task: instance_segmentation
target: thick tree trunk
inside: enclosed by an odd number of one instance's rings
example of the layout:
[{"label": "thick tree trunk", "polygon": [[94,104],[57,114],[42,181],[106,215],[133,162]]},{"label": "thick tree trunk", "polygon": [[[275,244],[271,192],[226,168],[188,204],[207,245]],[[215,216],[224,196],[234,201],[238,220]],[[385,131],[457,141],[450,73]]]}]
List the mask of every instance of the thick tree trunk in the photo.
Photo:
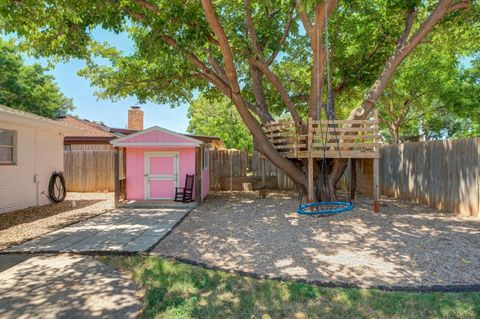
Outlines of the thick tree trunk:
[{"label": "thick tree trunk", "polygon": [[399,133],[399,129],[400,128],[396,127],[392,129],[392,143],[395,144],[395,145],[400,143]]},{"label": "thick tree trunk", "polygon": [[[331,159],[313,158],[314,170],[313,169],[314,184],[314,193],[317,200],[324,201],[337,201],[337,195],[336,188],[340,179],[344,173],[344,168],[348,163],[348,159],[341,159],[337,160]],[[308,159],[301,162],[303,172],[307,175]],[[303,196],[307,195],[304,191]]]}]

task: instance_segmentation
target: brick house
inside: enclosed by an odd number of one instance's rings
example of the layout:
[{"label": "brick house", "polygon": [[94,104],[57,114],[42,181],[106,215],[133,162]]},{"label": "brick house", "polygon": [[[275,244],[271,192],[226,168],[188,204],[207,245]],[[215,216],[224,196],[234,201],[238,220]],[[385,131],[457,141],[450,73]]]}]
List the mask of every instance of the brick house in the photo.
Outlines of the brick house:
[{"label": "brick house", "polygon": [[48,184],[53,171],[63,171],[64,167],[63,140],[65,135],[78,135],[83,133],[79,128],[70,127],[50,119],[0,105],[0,213],[36,206],[48,204],[50,202],[48,196]]}]

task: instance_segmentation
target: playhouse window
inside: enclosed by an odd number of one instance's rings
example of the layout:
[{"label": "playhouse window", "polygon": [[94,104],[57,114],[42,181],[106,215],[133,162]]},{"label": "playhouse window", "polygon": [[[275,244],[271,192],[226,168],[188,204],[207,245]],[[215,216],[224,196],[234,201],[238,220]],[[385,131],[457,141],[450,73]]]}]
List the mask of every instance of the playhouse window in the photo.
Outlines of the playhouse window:
[{"label": "playhouse window", "polygon": [[16,137],[18,132],[9,130],[1,129],[0,127],[0,165],[16,165],[16,157],[17,139]]},{"label": "playhouse window", "polygon": [[208,148],[204,147],[203,148],[202,165],[202,169],[204,169],[208,168],[209,154],[209,152]]}]

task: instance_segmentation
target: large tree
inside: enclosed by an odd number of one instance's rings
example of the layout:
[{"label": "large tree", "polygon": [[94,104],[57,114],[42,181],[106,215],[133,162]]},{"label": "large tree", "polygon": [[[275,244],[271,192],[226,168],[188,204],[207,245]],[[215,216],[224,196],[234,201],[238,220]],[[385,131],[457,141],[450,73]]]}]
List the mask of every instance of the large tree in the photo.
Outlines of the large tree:
[{"label": "large tree", "polygon": [[46,117],[53,118],[68,111],[73,109],[72,100],[65,97],[52,76],[46,73],[48,71],[39,64],[26,65],[19,51],[11,41],[4,41],[0,39],[0,104]]},{"label": "large tree", "polygon": [[[220,94],[229,98],[253,137],[256,148],[282,170],[304,191],[307,186],[306,161],[283,158],[270,143],[260,124],[273,120],[276,115],[290,115],[298,131],[305,131],[306,116],[315,118],[323,102],[320,98],[324,90],[326,58],[325,34],[328,18],[332,47],[334,93],[337,104],[345,100],[349,93],[364,88],[366,93],[348,117],[352,119],[364,119],[368,117],[400,64],[417,46],[427,39],[436,26],[443,25],[441,32],[455,33],[459,37],[473,25],[478,25],[478,6],[467,0],[446,0],[432,1],[410,0],[343,0],[246,0],[242,1],[220,0],[185,1],[181,0],[133,0],[129,1],[55,0],[31,1],[5,0],[0,5],[3,28],[8,32],[15,32],[34,54],[65,58],[73,57],[87,59],[88,65],[83,74],[91,79],[93,84],[103,88],[104,97],[135,95],[141,100],[176,103],[191,98],[193,92],[198,91],[208,94]],[[127,55],[108,45],[95,42],[91,35],[97,26],[117,32],[128,32],[135,43],[134,53]],[[322,178],[316,173],[318,188],[331,190],[322,194],[334,194],[333,190],[346,166],[346,160],[333,160],[330,166],[328,178]],[[110,66],[100,66],[95,63],[95,55],[111,60]],[[332,110],[327,110],[328,116],[334,116]]]}]

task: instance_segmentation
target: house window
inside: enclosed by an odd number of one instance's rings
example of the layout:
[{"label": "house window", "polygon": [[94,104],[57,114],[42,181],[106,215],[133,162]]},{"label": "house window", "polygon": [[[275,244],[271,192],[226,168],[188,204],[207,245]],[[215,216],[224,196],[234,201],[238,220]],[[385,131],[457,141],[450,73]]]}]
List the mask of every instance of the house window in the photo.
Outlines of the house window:
[{"label": "house window", "polygon": [[17,137],[16,139],[17,132],[15,131],[0,129],[0,165],[16,165],[16,150],[17,146],[16,143]]},{"label": "house window", "polygon": [[202,165],[202,169],[204,170],[208,168],[209,154],[209,149],[207,147],[203,147]]}]

